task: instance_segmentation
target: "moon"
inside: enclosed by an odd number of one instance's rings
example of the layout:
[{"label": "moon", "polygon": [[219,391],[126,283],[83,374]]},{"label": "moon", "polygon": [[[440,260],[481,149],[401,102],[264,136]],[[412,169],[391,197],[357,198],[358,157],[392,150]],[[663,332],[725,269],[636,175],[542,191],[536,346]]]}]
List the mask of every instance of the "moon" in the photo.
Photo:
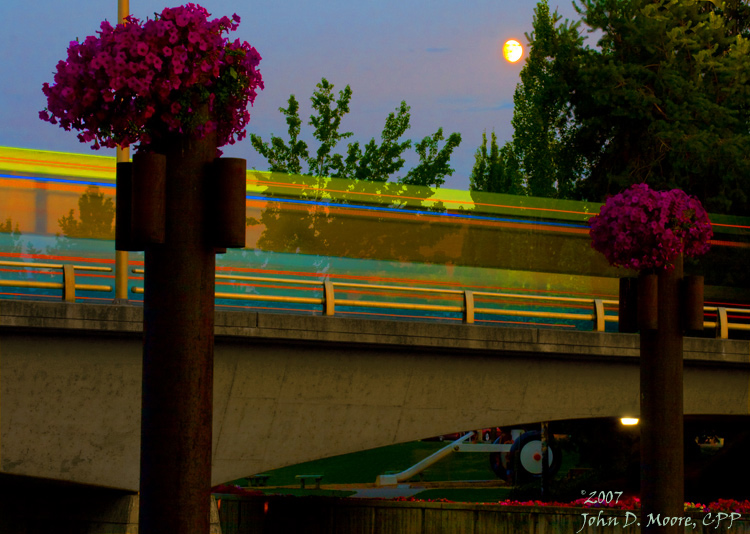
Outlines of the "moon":
[{"label": "moon", "polygon": [[505,59],[510,62],[513,63],[517,62],[522,57],[523,53],[523,47],[517,40],[511,39],[504,43],[502,52]]}]

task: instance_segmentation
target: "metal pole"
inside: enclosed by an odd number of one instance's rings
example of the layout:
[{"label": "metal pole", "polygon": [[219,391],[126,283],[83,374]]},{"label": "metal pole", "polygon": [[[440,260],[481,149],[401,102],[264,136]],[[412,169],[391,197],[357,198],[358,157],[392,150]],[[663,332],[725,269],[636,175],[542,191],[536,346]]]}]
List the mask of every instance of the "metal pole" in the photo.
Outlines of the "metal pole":
[{"label": "metal pole", "polygon": [[542,463],[541,490],[541,497],[544,502],[550,498],[549,479],[549,449],[548,445],[549,441],[549,426],[548,422],[541,422],[541,441]]},{"label": "metal pole", "polygon": [[[116,251],[115,264],[115,301],[128,301],[128,267],[129,255],[127,251]],[[129,15],[129,0],[118,0],[118,15],[117,19],[119,23],[124,22],[125,17]],[[129,162],[129,147],[116,147],[116,162]]]},{"label": "metal pole", "polygon": [[680,282],[683,272],[682,256],[675,260],[675,268],[671,271],[662,270],[658,275],[658,326],[656,330],[641,330],[641,347],[640,385],[641,389],[641,527],[643,533],[679,533],[684,529],[680,526],[660,526],[649,522],[649,517],[679,517],[683,514],[684,498],[683,401],[683,340],[680,319]]},{"label": "metal pole", "polygon": [[207,172],[216,152],[216,136],[202,139],[175,139],[163,148],[166,159],[166,224],[164,244],[146,244],[144,284],[144,316],[139,534],[208,534],[211,481],[215,252],[207,237]]}]

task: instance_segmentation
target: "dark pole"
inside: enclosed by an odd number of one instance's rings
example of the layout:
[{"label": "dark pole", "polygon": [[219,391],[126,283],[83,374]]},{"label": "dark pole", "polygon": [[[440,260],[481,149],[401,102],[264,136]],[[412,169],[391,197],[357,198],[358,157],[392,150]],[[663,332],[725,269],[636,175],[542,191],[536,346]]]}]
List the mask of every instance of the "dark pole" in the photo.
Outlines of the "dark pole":
[{"label": "dark pole", "polygon": [[549,449],[548,445],[549,441],[549,429],[548,422],[541,422],[541,450],[542,460],[541,493],[542,501],[546,501],[550,498],[549,483]]},{"label": "dark pole", "polygon": [[680,282],[683,272],[682,256],[674,261],[675,269],[671,271],[662,270],[658,275],[658,326],[656,330],[642,329],[640,337],[641,360],[640,375],[641,401],[640,415],[641,481],[641,528],[643,533],[679,533],[685,528],[678,526],[660,526],[649,519],[682,517],[684,501],[683,403],[683,349],[682,328],[680,322]]},{"label": "dark pole", "polygon": [[166,222],[164,243],[145,246],[143,378],[141,453],[140,534],[207,534],[209,530],[209,511],[211,476],[214,296],[215,254],[207,239],[206,184],[209,165],[215,158],[216,146],[215,136],[197,140],[186,138],[171,139],[162,152],[166,155]]}]

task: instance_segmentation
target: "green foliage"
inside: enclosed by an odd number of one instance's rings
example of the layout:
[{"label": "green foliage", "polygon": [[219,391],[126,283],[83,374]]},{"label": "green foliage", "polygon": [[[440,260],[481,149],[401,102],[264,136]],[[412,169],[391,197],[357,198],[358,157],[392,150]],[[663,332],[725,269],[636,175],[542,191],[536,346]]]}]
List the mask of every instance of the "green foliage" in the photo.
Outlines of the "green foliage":
[{"label": "green foliage", "polygon": [[443,131],[441,127],[431,136],[427,136],[414,147],[420,159],[418,165],[409,171],[405,177],[398,181],[408,185],[432,186],[437,188],[444,184],[446,176],[451,176],[455,169],[450,167],[449,162],[452,152],[461,143],[461,137],[459,133],[451,133],[442,148],[438,148],[439,141],[443,141]]},{"label": "green foliage", "polygon": [[72,208],[68,215],[58,219],[58,224],[65,237],[78,238],[113,239],[115,231],[113,224],[115,209],[111,198],[105,198],[97,186],[92,185],[87,187],[86,191],[80,198],[78,202],[80,215],[80,221],[74,217],[74,212]]},{"label": "green foliage", "polygon": [[[342,117],[348,113],[352,92],[348,84],[336,100],[333,93],[334,85],[323,78],[311,98],[313,113],[308,124],[314,127],[313,137],[320,143],[315,155],[309,155],[307,144],[298,138],[302,121],[299,117],[299,106],[294,96],[290,96],[288,109],[280,108],[288,124],[289,143],[271,134],[270,144],[263,141],[261,137],[254,134],[250,135],[252,145],[268,162],[270,171],[323,177],[328,176],[374,182],[386,182],[406,164],[402,154],[412,146],[412,140],[399,141],[410,126],[410,109],[403,100],[399,107],[386,118],[379,143],[373,138],[362,148],[359,142],[349,143],[345,155],[334,153],[334,149],[340,141],[352,136],[352,132],[339,133]],[[442,148],[438,150],[438,142],[444,140],[441,127],[435,134],[426,137],[415,146],[421,162],[404,177],[399,179],[400,183],[439,187],[454,171],[448,164],[453,150],[460,144],[461,136],[457,133],[451,134]],[[307,163],[307,170],[303,171],[301,162]]]},{"label": "green foliage", "polygon": [[307,145],[304,141],[298,140],[301,127],[301,120],[299,116],[299,105],[294,95],[290,95],[288,102],[288,108],[278,108],[286,117],[290,141],[288,145],[281,138],[271,135],[271,147],[257,135],[251,134],[251,144],[269,162],[269,170],[273,172],[282,172],[290,174],[302,174],[302,169],[300,160],[307,161],[309,157]]},{"label": "green foliage", "polygon": [[572,151],[567,142],[571,134],[572,118],[566,96],[578,89],[568,82],[568,72],[576,67],[576,59],[583,42],[577,31],[577,24],[560,24],[560,17],[556,12],[551,16],[546,0],[537,4],[533,24],[534,31],[527,38],[531,45],[528,59],[520,74],[521,82],[514,93],[513,146],[520,168],[526,179],[526,187],[528,195],[555,198],[571,198],[571,190],[581,171],[581,161]]},{"label": "green foliage", "polygon": [[[582,21],[561,23],[558,14],[550,15],[546,2],[537,5],[529,58],[515,97],[514,144],[528,180],[529,194],[602,200],[631,184],[645,182],[657,189],[678,187],[699,198],[709,210],[742,213],[750,206],[745,185],[750,168],[750,42],[750,7],[742,0],[708,2],[699,0],[583,0],[576,6]],[[596,48],[584,47],[580,25],[601,35]]]},{"label": "green foliage", "polygon": [[7,218],[4,222],[0,222],[0,244],[3,250],[15,253],[19,253],[23,251],[24,243],[21,237],[22,234],[16,221],[15,226],[11,218]]},{"label": "green foliage", "polygon": [[339,92],[339,99],[335,101],[336,108],[331,107],[334,102],[333,87],[324,77],[317,86],[318,90],[314,92],[311,98],[313,110],[318,111],[318,115],[311,116],[309,124],[315,128],[314,136],[320,143],[315,158],[308,161],[309,167],[309,174],[317,176],[327,176],[331,174],[333,159],[330,151],[335,147],[339,140],[350,137],[352,132],[338,133],[342,117],[350,111],[348,106],[352,93],[348,84],[344,90]]},{"label": "green foliage", "polygon": [[470,176],[470,191],[476,191],[519,195],[525,192],[523,175],[521,172],[519,162],[516,156],[513,143],[507,143],[499,150],[496,135],[493,130],[491,140],[489,154],[487,148],[487,139],[486,132],[483,132],[482,144],[477,150],[475,157],[475,163]]},{"label": "green foliage", "polygon": [[333,176],[344,178],[377,182],[386,182],[391,175],[399,171],[405,163],[402,155],[404,151],[411,147],[411,140],[400,142],[398,141],[410,125],[409,108],[403,100],[396,113],[390,113],[386,120],[381,136],[382,142],[379,146],[373,137],[366,145],[363,153],[358,142],[350,143],[348,146],[346,159],[342,160],[341,156],[335,156],[337,172]]}]

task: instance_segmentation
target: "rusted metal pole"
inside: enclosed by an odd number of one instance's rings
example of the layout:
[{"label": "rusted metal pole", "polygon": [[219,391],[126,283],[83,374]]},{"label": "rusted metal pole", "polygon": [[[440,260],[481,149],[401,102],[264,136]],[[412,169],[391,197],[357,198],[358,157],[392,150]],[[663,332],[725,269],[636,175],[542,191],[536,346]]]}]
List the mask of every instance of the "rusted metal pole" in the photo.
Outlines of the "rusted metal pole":
[{"label": "rusted metal pole", "polygon": [[147,244],[145,252],[143,374],[140,504],[140,534],[207,534],[209,530],[209,513],[211,474],[214,297],[215,253],[207,238],[207,176],[216,151],[216,141],[213,137],[199,140],[185,138],[174,140],[162,150],[166,157],[166,224],[164,244]]},{"label": "rusted metal pole", "polygon": [[680,320],[680,282],[683,272],[682,256],[675,260],[675,269],[671,271],[662,270],[658,275],[658,328],[654,330],[641,330],[641,358],[640,375],[641,399],[640,407],[641,441],[641,528],[643,533],[679,533],[684,528],[678,525],[668,526],[659,524],[656,519],[683,517],[684,500],[683,401],[683,338]]}]

